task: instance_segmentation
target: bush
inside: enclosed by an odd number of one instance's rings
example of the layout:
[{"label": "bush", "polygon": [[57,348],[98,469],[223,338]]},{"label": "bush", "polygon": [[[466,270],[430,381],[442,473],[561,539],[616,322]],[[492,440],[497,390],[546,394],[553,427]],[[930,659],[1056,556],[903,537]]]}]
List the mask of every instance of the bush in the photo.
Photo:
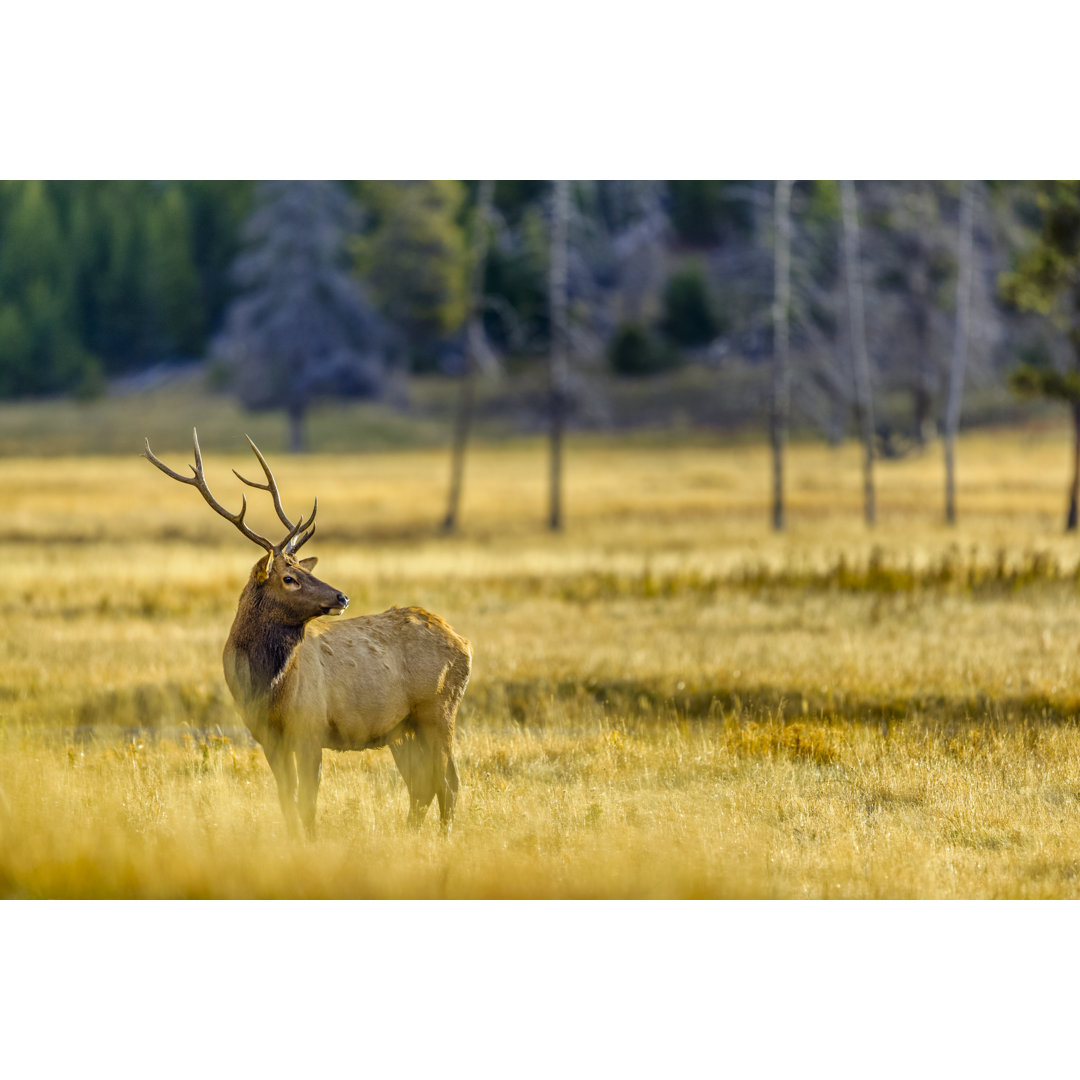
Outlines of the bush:
[{"label": "bush", "polygon": [[678,358],[673,350],[667,349],[643,328],[634,324],[625,324],[616,332],[609,346],[609,360],[613,371],[618,375],[631,376],[643,376],[657,373],[677,366]]},{"label": "bush", "polygon": [[660,328],[665,337],[676,344],[686,347],[691,347],[709,344],[720,332],[722,327],[709,296],[704,275],[700,267],[690,267],[670,277],[665,287],[663,297],[663,312]]},{"label": "bush", "polygon": [[751,236],[753,232],[753,219],[752,204],[738,189],[747,187],[745,183],[711,180],[667,181],[670,220],[680,241],[697,246],[711,246],[730,238]]}]

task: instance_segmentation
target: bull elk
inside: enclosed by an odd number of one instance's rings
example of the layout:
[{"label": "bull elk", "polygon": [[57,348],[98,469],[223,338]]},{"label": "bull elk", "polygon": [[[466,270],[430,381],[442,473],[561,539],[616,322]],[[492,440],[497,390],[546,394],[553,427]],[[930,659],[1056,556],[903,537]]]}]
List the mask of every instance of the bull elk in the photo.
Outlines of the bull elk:
[{"label": "bull elk", "polygon": [[196,488],[210,507],[268,553],[254,565],[242,593],[222,657],[226,682],[250,732],[262,746],[275,779],[286,824],[295,835],[300,824],[313,837],[323,749],[356,750],[389,746],[410,796],[409,823],[419,825],[436,796],[443,830],[450,831],[459,781],[451,750],[456,715],[471,674],[471,645],[438,616],[412,606],[330,623],[314,623],[321,616],[341,616],[350,601],[344,593],[313,576],[316,558],[296,559],[296,553],[314,534],[317,498],[310,517],[293,523],[284,512],[278,486],[261,451],[247,438],[267,481],[261,484],[234,473],[245,485],[268,492],[287,535],[276,545],[245,524],[246,494],[237,513],[231,513],[213,498],[207,484],[196,430],[191,477],[173,471],[153,454],[147,439],[144,456],[167,476]]}]

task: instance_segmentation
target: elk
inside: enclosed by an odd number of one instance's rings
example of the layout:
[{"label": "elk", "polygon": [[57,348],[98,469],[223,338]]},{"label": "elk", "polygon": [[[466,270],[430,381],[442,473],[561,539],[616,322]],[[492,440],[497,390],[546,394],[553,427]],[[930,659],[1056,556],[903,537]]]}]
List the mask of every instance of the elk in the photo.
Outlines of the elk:
[{"label": "elk", "polygon": [[143,456],[172,479],[195,487],[210,507],[267,552],[255,563],[242,593],[223,654],[224,678],[248,729],[263,748],[277,785],[281,807],[291,834],[298,835],[300,825],[313,838],[323,750],[359,750],[388,746],[409,792],[409,823],[418,827],[436,796],[443,830],[451,828],[459,780],[452,753],[455,719],[470,676],[472,649],[442,618],[417,607],[393,607],[383,612],[330,623],[314,622],[324,616],[341,616],[350,601],[344,593],[313,576],[316,558],[296,559],[296,552],[314,535],[317,498],[310,517],[293,522],[285,514],[276,481],[261,451],[247,438],[267,481],[259,484],[233,471],[242,484],[268,492],[287,535],[276,545],[245,524],[246,494],[237,513],[231,513],[212,496],[207,484],[196,430],[191,477],[173,471],[153,454],[147,438]]}]

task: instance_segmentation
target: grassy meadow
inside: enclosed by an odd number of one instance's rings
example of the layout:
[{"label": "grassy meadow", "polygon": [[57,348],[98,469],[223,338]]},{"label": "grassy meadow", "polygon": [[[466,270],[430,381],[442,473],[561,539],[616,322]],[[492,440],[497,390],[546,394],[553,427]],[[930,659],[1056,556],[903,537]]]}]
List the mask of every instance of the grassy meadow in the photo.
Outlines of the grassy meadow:
[{"label": "grassy meadow", "polygon": [[[879,525],[862,524],[858,449],[795,444],[789,457],[789,531],[769,531],[767,450],[706,439],[578,437],[568,446],[565,534],[544,532],[546,457],[541,441],[509,440],[470,451],[461,535],[439,537],[449,462],[439,447],[287,457],[266,447],[290,512],[319,499],[319,531],[304,553],[320,556],[318,575],[351,595],[353,613],[415,603],[440,613],[475,645],[474,675],[460,714],[456,754],[462,785],[454,834],[442,839],[432,813],[418,834],[404,827],[408,798],[387,750],[325,755],[316,842],[289,841],[265,758],[240,725],[225,688],[219,659],[240,589],[258,552],[189,489],[169,481],[132,451],[116,456],[11,456],[0,459],[0,528],[6,556],[0,640],[0,895],[10,897],[520,897],[1009,898],[1080,896],[1079,547],[1062,533],[1068,444],[1064,428],[973,434],[959,444],[959,527],[943,526],[941,448],[877,466]],[[252,473],[240,420],[232,437],[202,434],[209,483],[222,503],[238,506],[240,486],[229,469]],[[112,418],[110,430],[137,428],[175,469],[190,460],[186,426],[163,410]],[[277,532],[256,492],[248,515],[257,530]]]}]

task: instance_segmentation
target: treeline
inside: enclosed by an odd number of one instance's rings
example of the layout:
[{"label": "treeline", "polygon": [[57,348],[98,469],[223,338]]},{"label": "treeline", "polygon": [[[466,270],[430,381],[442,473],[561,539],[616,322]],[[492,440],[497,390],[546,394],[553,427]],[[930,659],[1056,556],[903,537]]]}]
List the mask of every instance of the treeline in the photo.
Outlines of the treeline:
[{"label": "treeline", "polygon": [[[496,181],[484,215],[478,214],[479,181],[351,182],[78,182],[8,181],[0,184],[0,396],[100,393],[110,378],[169,361],[207,358],[221,385],[230,385],[250,407],[279,407],[324,394],[378,394],[407,373],[526,363],[550,349],[552,182]],[[773,355],[775,211],[771,181],[573,181],[567,230],[567,350],[573,372],[601,362],[623,376],[646,375],[686,363],[767,362]],[[929,182],[859,182],[866,334],[875,391],[908,394],[913,438],[939,422],[956,302],[960,184]],[[843,271],[840,187],[836,181],[799,181],[790,188],[790,340],[794,403],[803,418],[836,438],[850,425],[852,398]],[[1042,223],[1039,184],[977,185],[969,379],[1004,382],[1015,364],[1053,366],[1065,340],[1051,322],[1022,314],[1003,299],[997,282],[1031,245]],[[472,313],[483,331],[467,361],[464,331]],[[470,277],[477,251],[484,251],[480,278]]]},{"label": "treeline", "polygon": [[250,208],[254,185],[222,182],[70,182],[8,181],[0,184],[0,396],[11,397],[69,391],[84,394],[99,393],[106,377],[136,370],[167,359],[200,357],[230,298],[229,267],[236,253],[240,226]]},{"label": "treeline", "polygon": [[[167,361],[205,357],[223,326],[228,305],[244,291],[234,265],[244,246],[244,227],[256,206],[258,185],[247,181],[0,182],[0,396],[101,392],[106,379]],[[344,238],[349,272],[365,285],[372,304],[395,336],[411,370],[452,369],[460,360],[467,301],[468,246],[477,182],[437,181],[407,183],[351,182],[340,185],[355,211]],[[582,306],[590,306],[618,275],[615,239],[654,214],[645,242],[658,239],[658,211],[673,242],[706,247],[754,230],[746,200],[723,182],[664,182],[649,184],[602,183],[582,186],[571,287]],[[526,355],[546,349],[548,338],[548,219],[551,183],[543,181],[499,181],[494,194],[495,240],[489,247],[483,276],[484,326],[492,349]],[[692,272],[673,281],[662,343],[696,345],[713,339],[724,323],[712,310],[702,276]],[[669,362],[631,319],[630,331],[616,345],[616,363],[632,373]],[[608,337],[616,328],[601,321],[588,330]],[[665,283],[647,281],[644,290],[654,292]]]}]

